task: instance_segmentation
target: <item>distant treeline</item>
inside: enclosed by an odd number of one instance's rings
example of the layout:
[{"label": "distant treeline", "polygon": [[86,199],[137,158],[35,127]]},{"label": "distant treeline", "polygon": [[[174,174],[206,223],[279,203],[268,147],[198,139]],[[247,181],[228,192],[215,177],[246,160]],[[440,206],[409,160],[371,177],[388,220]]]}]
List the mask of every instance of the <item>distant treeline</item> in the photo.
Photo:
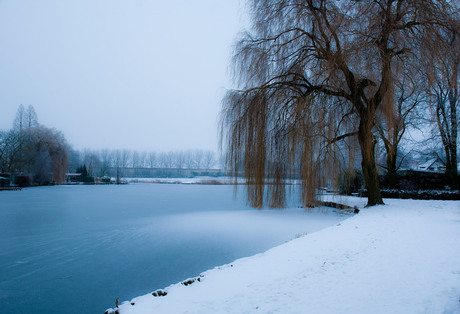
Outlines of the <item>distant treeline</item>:
[{"label": "distant treeline", "polygon": [[[207,150],[192,150],[180,151],[158,152],[153,151],[147,152],[142,152],[124,149],[125,150],[115,149],[108,149],[94,150],[86,149],[81,151],[75,150],[70,151],[69,171],[74,172],[83,165],[86,166],[89,175],[97,177],[109,176],[113,176],[114,169],[126,169],[130,168],[135,169],[211,169],[220,168],[223,164],[213,151]],[[153,173],[150,171],[144,171],[144,173]]]},{"label": "distant treeline", "polygon": [[[88,149],[78,150],[72,149],[61,132],[55,129],[46,127],[39,124],[34,107],[30,105],[26,108],[20,104],[11,130],[0,130],[0,181],[0,185],[18,184],[20,179],[22,185],[29,185],[60,184],[65,181],[66,173],[81,173],[85,168],[85,180],[94,181],[94,177],[112,176],[133,173],[133,171],[117,171],[113,169],[215,169],[223,166],[222,159],[217,157],[215,152],[208,150],[194,150],[159,152],[136,151],[124,149],[108,149],[92,150]],[[155,173],[149,171],[143,173]]]},{"label": "distant treeline", "polygon": [[197,169],[175,168],[110,168],[108,171],[108,176],[114,178],[183,178],[206,177],[227,177],[231,175],[229,170],[221,169]]}]

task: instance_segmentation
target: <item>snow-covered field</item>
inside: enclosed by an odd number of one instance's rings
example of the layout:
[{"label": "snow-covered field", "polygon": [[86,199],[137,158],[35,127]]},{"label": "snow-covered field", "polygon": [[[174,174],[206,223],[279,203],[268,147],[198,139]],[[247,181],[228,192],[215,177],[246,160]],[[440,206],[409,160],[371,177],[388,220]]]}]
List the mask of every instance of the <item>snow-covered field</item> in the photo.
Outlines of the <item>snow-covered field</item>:
[{"label": "snow-covered field", "polygon": [[442,201],[385,200],[387,205],[363,209],[364,199],[342,197],[339,202],[359,206],[360,213],[332,227],[296,239],[257,255],[241,259],[205,272],[190,280],[188,284],[178,283],[165,288],[166,296],[145,295],[122,303],[119,307],[120,314],[143,313],[460,313],[460,202]]}]

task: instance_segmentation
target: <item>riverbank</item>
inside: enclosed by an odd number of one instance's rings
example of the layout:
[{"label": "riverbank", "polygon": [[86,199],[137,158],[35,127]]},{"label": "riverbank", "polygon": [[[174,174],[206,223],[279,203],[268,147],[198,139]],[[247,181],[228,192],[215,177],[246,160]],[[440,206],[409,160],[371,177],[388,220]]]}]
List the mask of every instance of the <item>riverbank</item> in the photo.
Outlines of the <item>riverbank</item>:
[{"label": "riverbank", "polygon": [[[386,199],[386,205],[362,209],[360,213],[334,226],[296,239],[258,255],[241,259],[199,274],[194,278],[167,287],[154,295],[148,294],[122,303],[117,310],[122,314],[165,313],[460,313],[460,247],[457,242],[460,237],[460,203],[453,201],[419,201]],[[362,206],[363,200],[358,198],[342,198],[339,202]]]}]

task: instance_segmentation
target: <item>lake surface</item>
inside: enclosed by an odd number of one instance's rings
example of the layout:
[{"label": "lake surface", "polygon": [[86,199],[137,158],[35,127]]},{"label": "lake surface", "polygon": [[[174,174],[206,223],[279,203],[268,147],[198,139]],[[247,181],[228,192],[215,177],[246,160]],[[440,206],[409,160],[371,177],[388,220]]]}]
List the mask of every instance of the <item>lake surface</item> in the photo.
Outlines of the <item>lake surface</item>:
[{"label": "lake surface", "polygon": [[197,275],[210,268],[231,262],[235,259],[259,253],[303,234],[313,232],[337,223],[347,217],[332,213],[307,212],[296,208],[285,210],[254,210],[245,205],[243,187],[233,198],[233,186],[150,184],[132,184],[117,186],[63,186],[30,188],[19,191],[0,192],[0,313],[46,314],[61,313],[103,313],[106,308],[114,307],[117,296],[121,302]]}]

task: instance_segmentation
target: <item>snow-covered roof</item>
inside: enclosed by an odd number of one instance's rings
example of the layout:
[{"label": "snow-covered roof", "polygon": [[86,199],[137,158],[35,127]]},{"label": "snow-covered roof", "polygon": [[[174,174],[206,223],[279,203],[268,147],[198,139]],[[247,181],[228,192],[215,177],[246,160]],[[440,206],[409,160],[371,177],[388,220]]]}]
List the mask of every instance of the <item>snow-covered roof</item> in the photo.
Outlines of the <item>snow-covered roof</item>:
[{"label": "snow-covered roof", "polygon": [[441,165],[442,165],[442,162],[438,159],[440,158],[433,158],[428,160],[423,163],[419,164],[418,168],[423,169],[427,169],[437,163]]}]

